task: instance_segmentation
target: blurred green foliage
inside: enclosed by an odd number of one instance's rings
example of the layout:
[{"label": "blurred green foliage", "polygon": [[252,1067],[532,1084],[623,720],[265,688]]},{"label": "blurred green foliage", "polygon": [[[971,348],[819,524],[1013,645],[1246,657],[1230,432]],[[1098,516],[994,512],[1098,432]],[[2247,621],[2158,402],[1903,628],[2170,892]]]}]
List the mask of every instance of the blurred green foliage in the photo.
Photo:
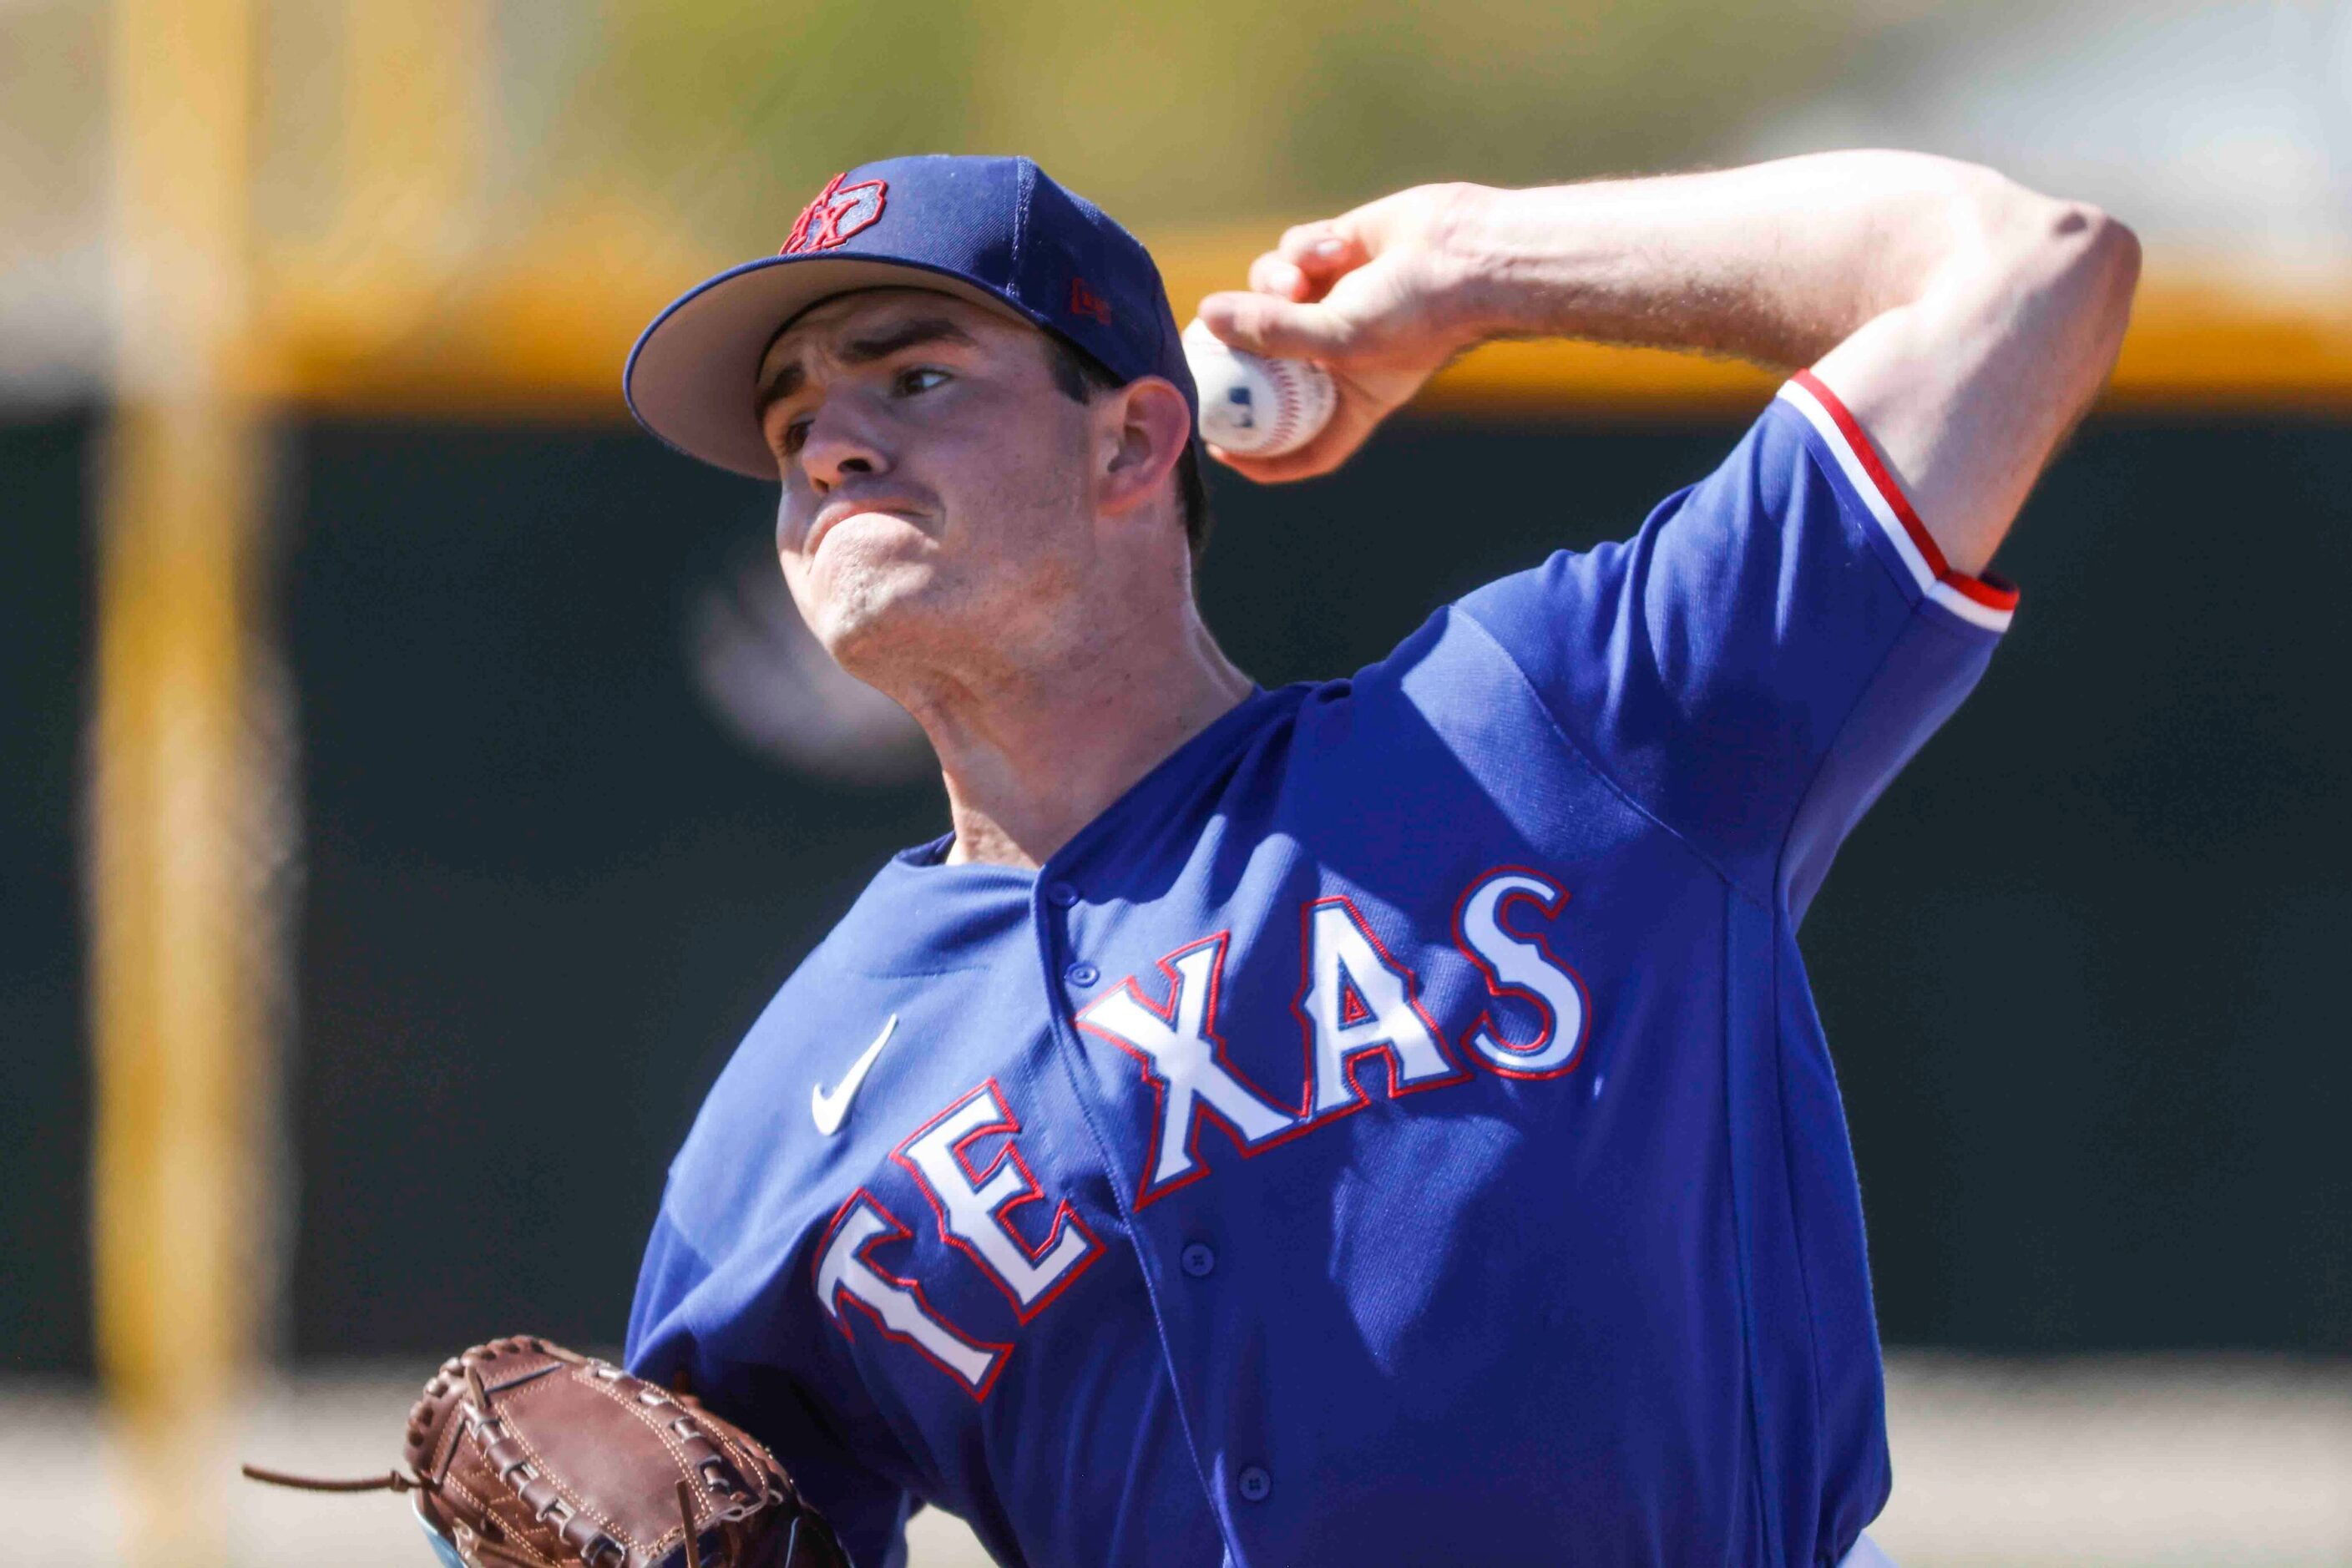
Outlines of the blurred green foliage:
[{"label": "blurred green foliage", "polygon": [[1711,0],[1291,0],[1281,6],[1232,0],[1122,8],[1073,0],[862,0],[857,4],[777,4],[772,0],[609,0],[572,114],[590,118],[603,155],[705,239],[737,248],[769,245],[805,196],[833,171],[877,157],[914,151],[1024,152],[1130,223],[1167,226],[1323,211],[1429,178],[1531,183],[1731,157],[1758,124],[1822,92],[1926,11],[1881,0],[1803,0],[1767,6]]}]

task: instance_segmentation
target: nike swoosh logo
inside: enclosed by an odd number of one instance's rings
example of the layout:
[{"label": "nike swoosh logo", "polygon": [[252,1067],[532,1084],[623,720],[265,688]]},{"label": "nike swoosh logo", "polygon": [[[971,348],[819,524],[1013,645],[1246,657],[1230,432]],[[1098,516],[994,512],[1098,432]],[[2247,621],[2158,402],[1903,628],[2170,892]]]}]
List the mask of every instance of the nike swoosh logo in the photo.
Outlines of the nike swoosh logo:
[{"label": "nike swoosh logo", "polygon": [[811,1116],[820,1134],[829,1136],[837,1132],[845,1120],[851,1100],[895,1030],[898,1019],[895,1014],[889,1017],[876,1038],[854,1064],[838,1085],[829,1093],[820,1086],[812,1087]]}]

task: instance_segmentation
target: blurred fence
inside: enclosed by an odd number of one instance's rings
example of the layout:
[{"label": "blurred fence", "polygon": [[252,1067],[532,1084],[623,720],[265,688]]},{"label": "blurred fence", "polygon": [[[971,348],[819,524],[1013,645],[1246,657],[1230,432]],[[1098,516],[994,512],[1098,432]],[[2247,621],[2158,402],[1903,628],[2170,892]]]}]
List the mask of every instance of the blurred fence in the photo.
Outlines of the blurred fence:
[{"label": "blurred fence", "polygon": [[[279,432],[275,599],[296,684],[303,855],[290,1095],[296,1239],[287,1347],[299,1356],[425,1352],[522,1321],[593,1342],[615,1340],[665,1160],[737,1034],[887,850],[934,834],[943,809],[920,749],[823,684],[772,575],[761,487],[698,468],[623,430],[307,421]],[[2352,666],[2333,600],[2352,563],[2352,428],[2107,418],[2084,432],[2032,502],[2004,560],[2026,604],[1981,689],[1878,806],[1847,848],[1804,933],[1857,1139],[1884,1326],[1890,1340],[2018,1350],[2352,1346],[2352,1174],[2337,1126],[2352,1079],[2335,998],[2335,956],[2352,948],[2352,736],[2339,720]],[[1281,494],[1225,483],[1203,588],[1209,619],[1244,666],[1267,682],[1345,670],[1381,653],[1439,601],[1568,542],[1617,534],[1727,449],[1734,426],[1595,431],[1563,425],[1420,421],[1400,428],[1339,477]],[[30,611],[4,693],[34,739],[0,863],[46,869],[26,890],[10,1130],[44,1157],[43,1180],[0,1189],[0,1234],[13,1242],[0,1326],[15,1365],[80,1365],[80,1162],[68,1115],[88,1094],[69,991],[75,680],[86,548],[55,539],[7,579]],[[23,426],[0,438],[0,462],[66,516],[77,508],[87,426]],[[473,1247],[440,1245],[449,1214],[465,1214]]]}]

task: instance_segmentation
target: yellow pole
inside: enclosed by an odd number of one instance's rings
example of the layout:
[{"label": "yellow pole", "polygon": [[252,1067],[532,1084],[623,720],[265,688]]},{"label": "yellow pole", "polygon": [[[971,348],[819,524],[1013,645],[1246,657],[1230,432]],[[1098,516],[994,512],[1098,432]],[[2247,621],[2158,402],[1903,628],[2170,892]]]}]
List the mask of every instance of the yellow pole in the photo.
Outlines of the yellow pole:
[{"label": "yellow pole", "polygon": [[263,1035],[271,930],[257,874],[267,863],[255,805],[276,795],[251,740],[257,431],[237,386],[236,357],[246,328],[252,38],[250,0],[115,0],[111,70],[120,348],[100,546],[93,820],[94,1275],[97,1346],[131,1490],[121,1534],[134,1563],[212,1568],[227,1561],[226,1418],[253,1352],[257,1282],[272,1276],[257,1173],[278,1089]]},{"label": "yellow pole", "polygon": [[341,217],[351,232],[363,236],[371,253],[389,249],[404,266],[436,265],[452,270],[465,262],[476,216],[471,207],[484,141],[494,130],[484,122],[488,53],[485,8],[479,0],[347,0],[343,12],[344,36]]}]

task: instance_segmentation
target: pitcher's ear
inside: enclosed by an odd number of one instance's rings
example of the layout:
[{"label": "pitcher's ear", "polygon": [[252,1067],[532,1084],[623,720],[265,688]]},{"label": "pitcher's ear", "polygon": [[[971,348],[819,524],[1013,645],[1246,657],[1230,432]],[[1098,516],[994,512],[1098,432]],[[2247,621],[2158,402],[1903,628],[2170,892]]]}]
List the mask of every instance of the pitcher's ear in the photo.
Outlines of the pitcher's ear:
[{"label": "pitcher's ear", "polygon": [[1104,400],[1104,414],[1116,422],[1108,430],[1108,458],[1097,476],[1100,510],[1114,514],[1132,510],[1158,492],[1176,467],[1192,437],[1193,422],[1190,405],[1173,384],[1160,376],[1145,376],[1127,384]]}]

